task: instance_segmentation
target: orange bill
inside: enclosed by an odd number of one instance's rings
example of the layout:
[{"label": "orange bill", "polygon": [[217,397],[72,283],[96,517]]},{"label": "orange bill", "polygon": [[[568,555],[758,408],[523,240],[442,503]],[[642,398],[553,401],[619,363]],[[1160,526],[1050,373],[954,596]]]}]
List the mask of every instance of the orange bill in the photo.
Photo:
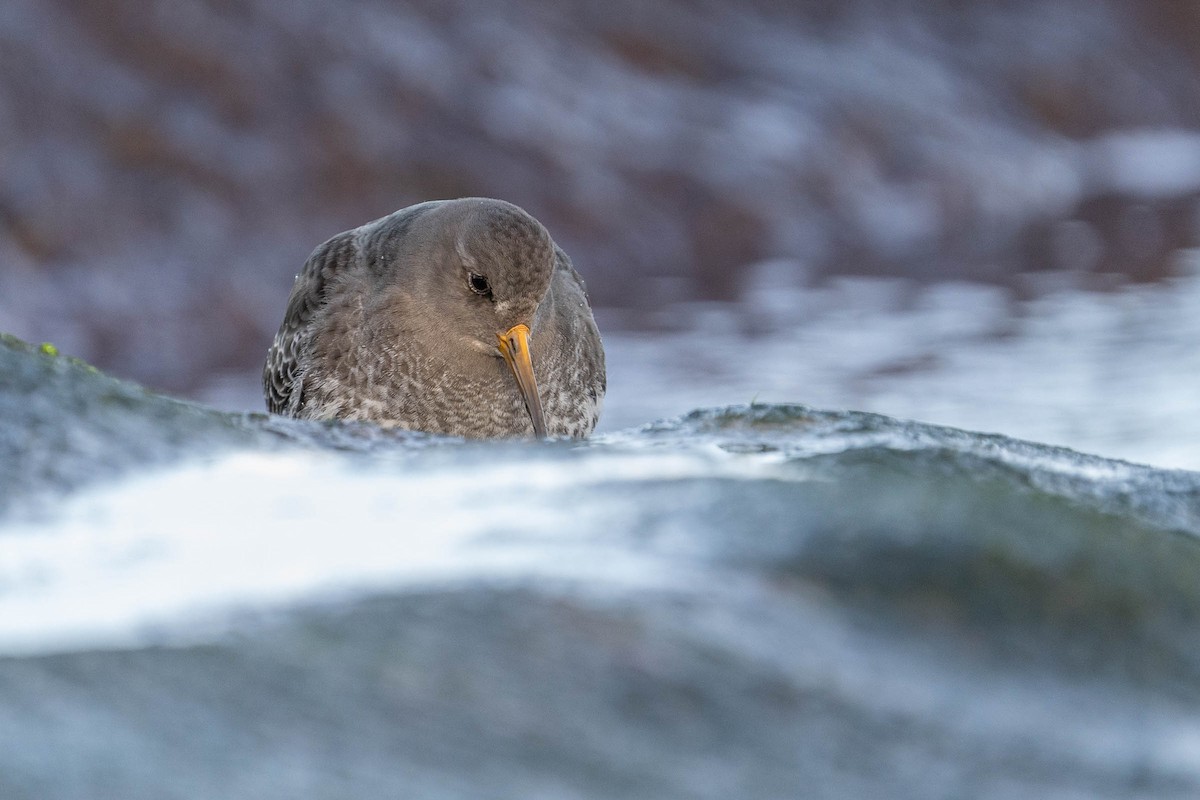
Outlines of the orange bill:
[{"label": "orange bill", "polygon": [[536,438],[542,438],[546,436],[542,407],[536,383],[529,346],[529,327],[523,324],[517,324],[503,334],[498,334],[500,351],[513,373],[529,414]]}]

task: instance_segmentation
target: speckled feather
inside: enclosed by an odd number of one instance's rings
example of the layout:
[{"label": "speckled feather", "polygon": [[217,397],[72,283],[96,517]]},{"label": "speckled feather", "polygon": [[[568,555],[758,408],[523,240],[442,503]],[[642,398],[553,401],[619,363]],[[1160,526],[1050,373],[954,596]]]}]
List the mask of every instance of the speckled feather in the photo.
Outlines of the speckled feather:
[{"label": "speckled feather", "polygon": [[[584,437],[595,428],[605,391],[604,353],[581,278],[541,224],[521,209],[503,201],[469,198],[418,204],[336,236],[317,247],[298,276],[264,368],[263,385],[268,411],[301,418],[370,420],[399,427],[476,438],[532,435],[532,425],[513,375],[496,348],[496,334],[518,323],[529,324],[531,353],[548,436]],[[472,271],[489,277],[495,295],[485,298],[471,292],[466,279]]]}]

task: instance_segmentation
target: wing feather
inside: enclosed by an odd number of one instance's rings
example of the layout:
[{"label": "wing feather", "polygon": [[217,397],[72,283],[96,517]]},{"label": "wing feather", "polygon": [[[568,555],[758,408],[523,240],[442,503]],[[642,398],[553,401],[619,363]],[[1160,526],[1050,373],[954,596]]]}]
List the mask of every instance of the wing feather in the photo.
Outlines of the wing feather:
[{"label": "wing feather", "polygon": [[327,287],[339,272],[352,268],[359,260],[360,250],[355,231],[348,231],[329,239],[314,250],[297,277],[280,327],[269,350],[263,373],[263,388],[267,409],[273,413],[297,417],[304,408],[304,377],[311,351],[314,316],[325,303]]}]

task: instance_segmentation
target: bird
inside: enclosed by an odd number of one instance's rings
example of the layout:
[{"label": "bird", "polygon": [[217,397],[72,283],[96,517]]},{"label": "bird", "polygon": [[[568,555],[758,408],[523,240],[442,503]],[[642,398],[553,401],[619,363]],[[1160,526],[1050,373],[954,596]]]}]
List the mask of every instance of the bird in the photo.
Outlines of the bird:
[{"label": "bird", "polygon": [[328,239],[314,250],[297,277],[263,369],[263,389],[268,412],[303,419],[367,420],[391,427],[469,438],[585,438],[596,428],[606,390],[605,354],[583,281],[567,255],[538,220],[517,205],[498,199],[472,197],[419,203]]}]

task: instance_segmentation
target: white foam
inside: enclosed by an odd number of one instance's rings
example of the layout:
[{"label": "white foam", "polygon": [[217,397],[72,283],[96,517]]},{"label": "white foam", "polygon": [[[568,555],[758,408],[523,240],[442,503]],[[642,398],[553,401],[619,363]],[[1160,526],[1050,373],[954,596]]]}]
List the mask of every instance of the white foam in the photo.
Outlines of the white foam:
[{"label": "white foam", "polygon": [[604,544],[605,532],[619,529],[634,511],[611,502],[612,495],[572,490],[610,481],[667,480],[718,474],[754,476],[754,460],[721,460],[700,454],[588,455],[564,461],[502,458],[486,463],[421,471],[390,469],[374,463],[368,472],[327,453],[238,455],[135,479],[76,496],[54,522],[5,528],[0,553],[0,653],[23,653],[143,644],[150,630],[165,627],[170,635],[186,635],[186,621],[204,621],[244,607],[264,608],[345,592],[356,593],[480,577],[501,580],[539,575],[615,585],[669,584],[674,570],[654,556]]}]

